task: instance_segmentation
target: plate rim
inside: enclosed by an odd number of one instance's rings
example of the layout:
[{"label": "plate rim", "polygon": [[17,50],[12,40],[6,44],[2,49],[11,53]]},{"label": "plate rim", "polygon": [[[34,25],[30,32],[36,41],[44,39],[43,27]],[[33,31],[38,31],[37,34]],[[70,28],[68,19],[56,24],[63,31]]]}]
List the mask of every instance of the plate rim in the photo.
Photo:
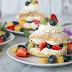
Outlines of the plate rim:
[{"label": "plate rim", "polygon": [[14,60],[15,60],[22,63],[29,65],[35,66],[46,67],[51,67],[64,66],[72,63],[72,61],[63,63],[59,63],[51,64],[40,64],[32,63],[24,61],[23,61],[12,56],[8,53],[11,48],[12,47],[16,46],[20,44],[24,44],[25,42],[21,43],[20,43],[13,45],[7,49],[7,55]]},{"label": "plate rim", "polygon": [[14,36],[12,38],[7,41],[5,41],[5,42],[0,44],[1,45],[7,44],[8,43],[12,41],[15,37],[15,35],[11,33],[10,32],[10,36]]}]

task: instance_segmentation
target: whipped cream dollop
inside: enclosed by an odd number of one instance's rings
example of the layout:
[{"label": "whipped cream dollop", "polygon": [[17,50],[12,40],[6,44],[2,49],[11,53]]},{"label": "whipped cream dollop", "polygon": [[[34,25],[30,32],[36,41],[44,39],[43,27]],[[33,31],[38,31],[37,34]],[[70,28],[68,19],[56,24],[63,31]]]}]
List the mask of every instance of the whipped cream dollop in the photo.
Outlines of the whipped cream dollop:
[{"label": "whipped cream dollop", "polygon": [[30,52],[33,52],[39,54],[39,53],[47,55],[49,55],[47,54],[53,55],[61,53],[59,54],[63,53],[62,54],[67,50],[67,47],[64,46],[62,49],[58,50],[54,50],[46,48],[45,48],[40,51],[40,49],[38,48],[32,48],[31,47]]},{"label": "whipped cream dollop", "polygon": [[62,27],[58,22],[55,26],[51,26],[48,21],[47,25],[40,25],[39,27],[39,31],[52,33],[57,33],[62,32]]},{"label": "whipped cream dollop", "polygon": [[40,8],[39,4],[29,4],[29,5],[24,7],[23,11],[28,12],[32,12],[41,10],[40,9]]},{"label": "whipped cream dollop", "polygon": [[35,29],[39,26],[37,25],[33,22],[31,23],[26,23],[28,22],[24,23],[23,27],[24,25],[24,28],[31,29],[29,28],[34,29]]}]

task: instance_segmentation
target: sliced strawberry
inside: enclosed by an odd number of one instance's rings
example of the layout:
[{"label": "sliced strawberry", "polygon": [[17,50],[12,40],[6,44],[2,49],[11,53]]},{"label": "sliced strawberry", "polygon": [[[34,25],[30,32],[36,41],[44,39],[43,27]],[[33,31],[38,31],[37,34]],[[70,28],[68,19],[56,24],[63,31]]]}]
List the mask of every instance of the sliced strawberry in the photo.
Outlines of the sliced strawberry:
[{"label": "sliced strawberry", "polygon": [[52,14],[51,17],[51,19],[55,19],[58,23],[58,20],[55,14]]},{"label": "sliced strawberry", "polygon": [[1,43],[5,42],[1,39],[3,38],[0,38],[0,43]]},{"label": "sliced strawberry", "polygon": [[72,50],[72,42],[68,43],[67,44],[67,51]]},{"label": "sliced strawberry", "polygon": [[67,45],[72,44],[72,42],[68,42],[70,43],[67,43]]},{"label": "sliced strawberry", "polygon": [[61,47],[57,45],[53,45],[52,48],[52,50],[58,50],[63,49]]},{"label": "sliced strawberry", "polygon": [[13,26],[8,26],[7,29],[14,30],[14,26],[16,25],[11,25]]},{"label": "sliced strawberry", "polygon": [[16,56],[22,57],[26,57],[27,53],[27,50],[23,48],[19,48],[17,52],[17,55]]},{"label": "sliced strawberry", "polygon": [[39,45],[40,51],[47,46],[47,43],[42,43],[40,44]]},{"label": "sliced strawberry", "polygon": [[36,20],[34,20],[34,23],[38,25],[39,25],[39,22]]},{"label": "sliced strawberry", "polygon": [[38,3],[38,1],[35,2]]}]

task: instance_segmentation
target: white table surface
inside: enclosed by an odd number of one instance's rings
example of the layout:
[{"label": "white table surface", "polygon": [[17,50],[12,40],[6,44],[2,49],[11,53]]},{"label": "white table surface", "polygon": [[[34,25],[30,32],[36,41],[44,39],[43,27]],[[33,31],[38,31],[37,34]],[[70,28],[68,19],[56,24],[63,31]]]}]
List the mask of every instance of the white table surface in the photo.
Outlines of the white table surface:
[{"label": "white table surface", "polygon": [[[11,42],[1,47],[3,47],[3,50],[0,56],[0,72],[72,72],[72,64],[66,66],[56,67],[37,67],[24,64],[21,63],[14,60],[9,57],[8,57],[7,53],[7,49],[11,46],[18,43],[28,41],[28,38],[24,37],[25,36],[15,35],[15,39]],[[63,21],[64,20],[64,22],[71,22],[72,19],[68,19],[68,16],[67,19],[63,19],[65,18],[65,17],[61,20],[59,21]],[[6,20],[6,19],[5,18],[5,20]]]}]

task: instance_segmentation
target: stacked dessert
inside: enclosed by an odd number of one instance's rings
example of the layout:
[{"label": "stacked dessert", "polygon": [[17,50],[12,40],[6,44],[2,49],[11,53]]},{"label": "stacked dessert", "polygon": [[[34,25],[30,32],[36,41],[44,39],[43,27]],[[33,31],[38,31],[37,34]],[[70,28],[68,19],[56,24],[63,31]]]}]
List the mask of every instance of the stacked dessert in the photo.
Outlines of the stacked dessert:
[{"label": "stacked dessert", "polygon": [[59,23],[57,18],[53,13],[50,18],[49,20],[47,17],[47,19],[43,17],[42,19],[41,17],[41,25],[40,25],[38,30],[37,30],[29,36],[28,52],[29,54],[40,57],[48,57],[52,55],[55,55],[57,57],[61,56],[67,53],[67,47],[66,42],[68,38],[69,40],[69,36],[62,31],[62,27]]},{"label": "stacked dessert", "polygon": [[[37,11],[41,10],[40,9],[38,1],[34,0],[29,0],[31,1],[26,1],[25,4],[25,6],[22,12],[18,14],[17,18],[19,19],[19,22],[22,27],[27,30],[36,30],[38,27],[40,23],[40,19],[45,16],[43,15],[45,14],[43,14]],[[25,12],[26,12],[26,13],[25,14]]]}]

